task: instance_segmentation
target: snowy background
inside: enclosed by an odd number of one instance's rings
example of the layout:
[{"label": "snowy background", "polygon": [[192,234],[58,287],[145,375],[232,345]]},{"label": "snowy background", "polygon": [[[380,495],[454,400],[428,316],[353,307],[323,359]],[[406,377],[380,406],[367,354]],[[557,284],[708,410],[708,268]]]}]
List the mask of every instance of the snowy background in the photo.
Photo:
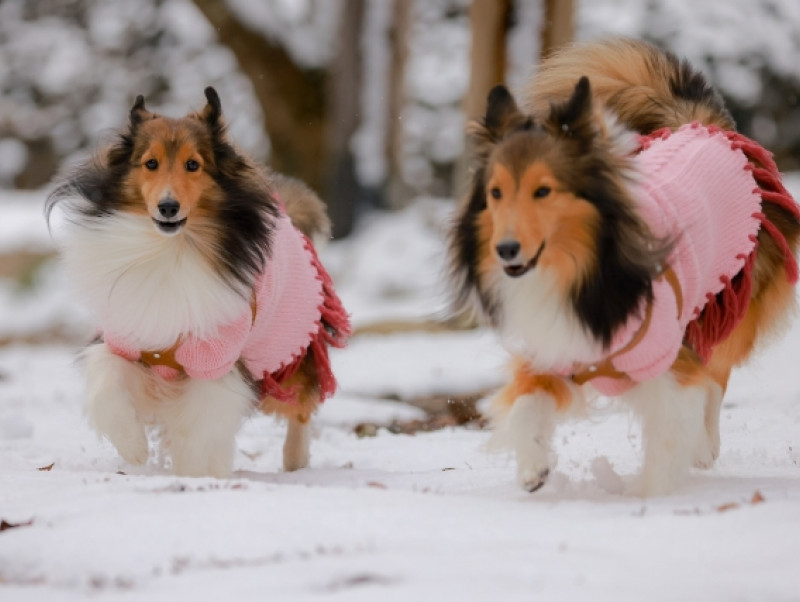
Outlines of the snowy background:
[{"label": "snowy background", "polygon": [[[722,453],[713,470],[694,473],[673,495],[647,501],[624,494],[640,462],[639,430],[628,414],[607,403],[587,420],[565,424],[556,434],[558,462],[545,488],[530,496],[516,488],[512,458],[483,451],[489,435],[480,421],[428,431],[438,423],[416,406],[395,401],[469,396],[501,384],[505,356],[489,331],[361,334],[333,357],[341,391],[326,403],[314,422],[311,468],[294,473],[281,473],[282,426],[266,416],[251,419],[239,435],[234,477],[227,480],[176,478],[154,461],[142,469],[127,465],[89,430],[81,414],[82,384],[72,344],[10,344],[0,348],[0,520],[0,599],[12,601],[101,600],[404,600],[408,599],[666,601],[798,601],[800,544],[800,323],[733,377],[722,413]],[[358,327],[366,328],[377,319],[428,318],[439,311],[442,239],[449,203],[422,199],[398,215],[372,214],[351,239],[331,244],[324,255]],[[48,296],[33,304],[24,291],[7,291],[3,306],[3,331],[48,324],[62,334],[89,330],[81,312],[70,304],[67,285],[54,268],[46,277]],[[25,230],[35,246],[47,235],[36,210],[13,212],[17,231]],[[37,201],[0,195],[3,206]]]},{"label": "snowy background", "polygon": [[[2,0],[0,7],[0,187],[39,187],[49,179],[61,161],[87,149],[120,125],[137,94],[144,94],[152,109],[177,116],[203,104],[202,89],[210,83],[218,89],[236,141],[258,159],[269,158],[269,143],[262,129],[251,126],[264,120],[251,83],[237,67],[235,55],[217,40],[216,33],[191,0]],[[800,170],[800,3],[795,0],[668,0],[580,0],[575,3],[576,38],[593,39],[616,33],[646,38],[691,60],[723,91],[742,130],[778,152],[779,165],[786,170]],[[401,119],[403,132],[401,176],[412,191],[450,193],[452,165],[464,150],[462,100],[469,82],[469,0],[427,0],[414,3],[408,37],[408,58],[404,81],[405,99],[400,116],[388,116],[392,1],[366,0],[362,36],[363,84],[360,126],[351,143],[357,159],[357,172],[363,186],[381,188],[389,176],[385,149],[389,119]],[[307,69],[327,69],[335,53],[342,0],[223,0],[255,30],[285,46],[293,60]],[[533,68],[540,47],[535,34],[541,28],[541,3],[536,0],[516,0],[508,33],[507,80],[512,88],[520,87]]]},{"label": "snowy background", "polygon": [[[159,109],[179,114],[197,103],[196,93],[209,79],[224,95],[235,139],[258,157],[268,157],[269,142],[247,122],[260,117],[248,83],[190,2],[1,0],[0,5],[0,183],[0,325],[0,601],[113,600],[404,600],[795,601],[800,600],[800,322],[733,376],[722,414],[722,453],[713,470],[693,473],[673,495],[646,501],[624,494],[640,463],[639,425],[613,404],[604,404],[587,420],[567,423],[556,434],[558,462],[546,487],[532,496],[515,487],[513,460],[483,451],[489,434],[470,404],[503,382],[506,357],[488,330],[452,331],[431,327],[444,313],[444,235],[453,200],[421,196],[400,212],[369,211],[349,238],[332,243],[322,254],[359,332],[348,348],[332,356],[341,387],[314,421],[311,468],[290,474],[280,472],[283,426],[264,416],[248,421],[239,435],[234,477],[228,480],[175,478],[155,459],[143,469],[127,465],[90,431],[81,413],[83,385],[74,354],[92,330],[57,262],[41,211],[47,187],[29,191],[12,189],[29,162],[45,161],[41,140],[60,145],[54,157],[70,158],[124,120],[132,95],[144,90],[160,94]],[[699,63],[736,103],[766,103],[764,73],[800,78],[800,2],[587,0],[579,3],[578,35],[585,39],[613,31],[659,39]],[[434,179],[437,164],[461,154],[463,118],[458,109],[467,70],[464,1],[426,3],[413,36],[420,36],[408,84],[413,177]],[[255,3],[237,0],[242,9],[270,8],[262,26],[289,34],[303,60],[325,64],[333,13],[306,11],[317,3],[289,0]],[[517,31],[512,37],[511,83],[522,81],[536,43]],[[379,149],[382,117],[375,114],[354,145]],[[764,115],[753,119],[765,145],[786,134]],[[516,28],[536,22],[535,2],[523,2]],[[370,0],[371,22],[379,30],[386,25],[381,0]],[[363,177],[380,179],[384,165],[364,162]],[[787,175],[790,189],[800,197],[800,175]],[[796,96],[782,101],[799,120]]]}]

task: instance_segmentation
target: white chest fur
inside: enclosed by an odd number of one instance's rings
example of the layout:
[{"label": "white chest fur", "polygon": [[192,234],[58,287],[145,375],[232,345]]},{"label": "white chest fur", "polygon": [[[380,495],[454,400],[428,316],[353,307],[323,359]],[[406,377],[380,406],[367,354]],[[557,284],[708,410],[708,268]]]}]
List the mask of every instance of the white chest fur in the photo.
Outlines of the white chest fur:
[{"label": "white chest fur", "polygon": [[500,301],[499,327],[502,343],[510,353],[527,359],[536,370],[556,370],[570,367],[574,362],[593,362],[602,354],[602,349],[581,324],[575,315],[569,300],[564,298],[549,270],[539,267],[519,278],[511,278],[500,272],[495,275],[495,285]]},{"label": "white chest fur", "polygon": [[157,232],[147,216],[116,214],[84,223],[79,221],[68,224],[64,230],[62,243],[64,259],[77,291],[95,314],[98,323],[107,331],[142,348],[170,347],[181,335],[192,334],[204,338],[215,334],[217,327],[232,320],[249,305],[248,294],[227,284],[215,270],[212,262],[185,233],[168,237]]}]

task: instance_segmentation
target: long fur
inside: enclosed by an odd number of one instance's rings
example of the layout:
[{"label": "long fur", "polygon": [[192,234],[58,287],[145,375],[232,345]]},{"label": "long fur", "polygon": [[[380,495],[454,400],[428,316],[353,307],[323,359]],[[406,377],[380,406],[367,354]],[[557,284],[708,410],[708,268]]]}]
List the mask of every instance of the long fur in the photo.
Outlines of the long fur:
[{"label": "long fur", "polygon": [[[468,126],[473,148],[470,188],[456,215],[449,239],[454,311],[474,310],[496,328],[514,358],[513,378],[494,400],[495,443],[517,453],[518,478],[525,490],[539,489],[547,475],[553,424],[583,393],[564,375],[574,363],[597,356],[632,317],[640,316],[653,295],[653,284],[677,240],[656,238],[639,214],[632,191],[638,177],[631,163],[639,135],[696,122],[732,131],[735,126],[719,95],[690,64],[645,43],[625,38],[571,46],[545,60],[527,87],[521,107],[502,85],[490,91],[484,117]],[[642,411],[645,439],[645,465],[635,491],[648,496],[669,491],[689,464],[710,467],[719,452],[719,408],[731,369],[747,360],[759,338],[779,325],[792,305],[793,289],[784,268],[785,248],[764,228],[759,231],[750,301],[743,319],[704,364],[690,345],[683,348],[668,374],[634,387],[623,398],[635,406],[652,402]],[[765,199],[762,209],[792,253],[797,251],[800,224],[795,213]]]},{"label": "long fur", "polygon": [[[282,202],[290,217],[299,216],[305,235],[325,238],[331,229],[321,201],[307,187],[288,178],[272,177],[228,141],[219,97],[213,88],[206,88],[206,107],[177,120],[148,111],[140,95],[130,111],[128,126],[111,145],[64,177],[47,201],[48,220],[57,208],[65,218],[55,230],[65,263],[77,290],[99,322],[124,340],[137,343],[139,349],[168,349],[183,337],[192,335],[202,339],[217,335],[216,326],[250,311],[255,281],[274,252],[273,233]],[[167,383],[149,367],[116,356],[101,339],[84,351],[87,386],[86,410],[91,424],[116,447],[125,460],[139,464],[148,459],[145,426],[161,426],[174,471],[180,474],[226,476],[231,470],[235,435],[241,420],[256,408],[277,412],[290,420],[286,465],[295,470],[308,462],[308,420],[320,398],[312,354],[308,355],[297,406],[270,402],[242,367],[213,382],[186,378]]]}]

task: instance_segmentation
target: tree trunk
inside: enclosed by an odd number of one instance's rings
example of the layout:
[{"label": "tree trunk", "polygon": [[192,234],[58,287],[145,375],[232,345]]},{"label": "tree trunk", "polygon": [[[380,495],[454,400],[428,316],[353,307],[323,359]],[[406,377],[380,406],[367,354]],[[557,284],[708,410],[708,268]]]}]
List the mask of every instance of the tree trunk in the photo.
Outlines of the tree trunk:
[{"label": "tree trunk", "polygon": [[390,30],[391,52],[391,69],[390,69],[386,150],[389,165],[387,181],[386,198],[389,208],[399,208],[407,204],[411,195],[411,188],[405,183],[403,172],[404,123],[402,118],[405,106],[405,70],[408,57],[408,38],[413,6],[413,0],[394,0],[392,20],[392,26]]},{"label": "tree trunk", "polygon": [[[471,121],[479,118],[485,114],[487,96],[492,87],[505,81],[506,63],[506,42],[512,10],[512,0],[474,0],[469,11],[471,35],[470,68],[470,83],[463,104],[463,109],[467,120]],[[464,152],[455,164],[452,189],[457,197],[467,188],[469,152]]]},{"label": "tree trunk", "polygon": [[545,58],[556,49],[573,41],[574,35],[574,0],[544,0],[544,19],[541,34],[541,58]]},{"label": "tree trunk", "polygon": [[250,79],[265,116],[265,128],[270,138],[271,148],[270,164],[276,171],[302,179],[318,193],[324,194],[324,161],[321,155],[325,145],[325,74],[319,69],[308,70],[300,68],[284,48],[249,28],[232,14],[223,1],[215,0],[194,0],[197,6],[216,30],[220,41],[232,50],[242,70]]},{"label": "tree trunk", "polygon": [[333,226],[333,237],[343,237],[350,233],[354,224],[356,204],[365,193],[357,178],[355,159],[350,147],[351,139],[361,121],[362,60],[361,49],[362,33],[366,0],[346,0],[339,27],[338,46],[333,62],[329,68],[327,97],[328,103],[329,125],[326,138],[324,199],[327,203]]},{"label": "tree trunk", "polygon": [[464,104],[464,108],[467,119],[474,119],[484,114],[488,92],[495,85],[504,83],[506,68],[506,40],[512,8],[512,0],[474,0],[470,8],[471,47],[470,58],[471,69],[469,86]]}]

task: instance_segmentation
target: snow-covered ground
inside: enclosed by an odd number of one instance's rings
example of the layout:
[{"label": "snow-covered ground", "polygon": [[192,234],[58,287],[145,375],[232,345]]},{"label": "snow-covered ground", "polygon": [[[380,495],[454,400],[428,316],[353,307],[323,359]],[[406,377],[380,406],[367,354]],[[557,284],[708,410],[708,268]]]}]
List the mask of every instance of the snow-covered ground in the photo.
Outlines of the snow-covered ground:
[{"label": "snow-covered ground", "polygon": [[[487,430],[454,428],[408,436],[380,429],[375,437],[357,437],[354,425],[421,418],[422,411],[384,398],[481,391],[501,383],[504,354],[488,331],[362,334],[333,356],[341,391],[327,402],[315,421],[311,468],[291,474],[280,472],[283,428],[268,417],[255,417],[241,429],[233,479],[226,480],[175,478],[154,462],[141,469],[127,465],[89,430],[81,414],[82,383],[72,346],[17,344],[0,349],[0,518],[5,528],[0,533],[0,601],[117,600],[417,600],[800,601],[800,326],[799,322],[732,379],[722,415],[723,453],[714,469],[692,474],[673,495],[647,501],[620,493],[639,467],[638,425],[612,405],[587,420],[564,425],[557,434],[558,463],[547,485],[533,496],[514,485],[514,464],[507,456],[486,454]],[[398,216],[371,216],[354,239],[329,246],[324,256],[359,327],[381,320],[438,316],[442,309],[443,229],[449,206],[437,201],[421,201]],[[28,328],[70,324],[72,332],[89,331],[83,315],[69,300],[67,285],[55,266],[32,293],[0,286],[0,337]],[[47,246],[39,198],[0,194],[4,249],[21,245],[10,238],[26,230],[24,246]]]}]

